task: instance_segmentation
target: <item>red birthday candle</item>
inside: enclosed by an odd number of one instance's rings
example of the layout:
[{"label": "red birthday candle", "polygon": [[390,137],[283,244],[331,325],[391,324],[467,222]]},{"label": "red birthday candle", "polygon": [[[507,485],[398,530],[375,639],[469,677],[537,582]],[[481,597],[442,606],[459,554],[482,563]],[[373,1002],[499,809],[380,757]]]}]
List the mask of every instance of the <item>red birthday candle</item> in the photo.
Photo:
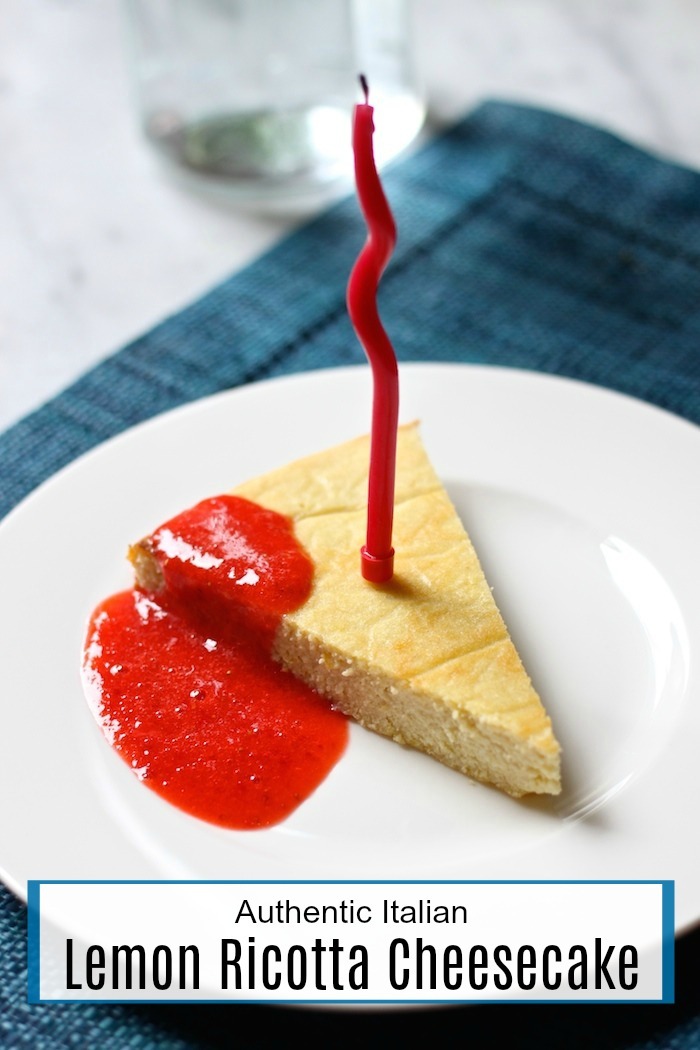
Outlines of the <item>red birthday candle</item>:
[{"label": "red birthday candle", "polygon": [[361,551],[361,570],[364,578],[375,583],[386,582],[392,578],[394,553],[392,541],[399,394],[397,361],[393,348],[381,322],[377,306],[378,284],[396,243],[396,227],[377,172],[373,151],[373,108],[368,103],[368,85],[363,75],[360,79],[366,102],[355,106],[353,124],[353,145],[357,191],[361,208],[368,227],[368,238],[351,272],[347,293],[347,305],[352,324],[369,360],[373,377],[373,400],[366,542]]}]

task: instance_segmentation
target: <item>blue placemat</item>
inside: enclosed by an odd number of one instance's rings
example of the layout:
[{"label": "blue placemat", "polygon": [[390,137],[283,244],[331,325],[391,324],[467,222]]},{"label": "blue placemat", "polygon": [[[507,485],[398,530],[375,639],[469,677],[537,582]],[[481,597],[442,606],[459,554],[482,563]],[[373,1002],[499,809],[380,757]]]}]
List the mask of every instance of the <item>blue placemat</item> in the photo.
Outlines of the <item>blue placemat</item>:
[{"label": "blue placemat", "polygon": [[[401,359],[489,363],[539,370],[575,377],[628,392],[700,423],[700,175],[653,157],[597,129],[542,111],[491,101],[419,153],[394,166],[385,183],[399,226],[399,246],[381,287],[381,312]],[[364,227],[352,198],[315,220],[253,265],[95,368],[62,394],[0,436],[0,516],[63,464],[122,429],[181,403],[229,387],[275,375],[363,361],[346,316],[344,297],[348,273],[364,238]],[[287,1042],[297,1029],[307,1040],[349,1035],[391,1039],[449,1034],[477,1046],[506,1044],[526,1048],[667,1048],[700,1050],[700,1002],[695,975],[700,964],[700,932],[687,935],[677,944],[677,1003],[668,1007],[485,1007],[352,1016],[260,1007],[155,1007],[26,1005],[25,909],[6,892],[0,890],[0,1047],[169,1048],[252,1046]],[[516,1021],[517,1045],[509,1033]]]}]

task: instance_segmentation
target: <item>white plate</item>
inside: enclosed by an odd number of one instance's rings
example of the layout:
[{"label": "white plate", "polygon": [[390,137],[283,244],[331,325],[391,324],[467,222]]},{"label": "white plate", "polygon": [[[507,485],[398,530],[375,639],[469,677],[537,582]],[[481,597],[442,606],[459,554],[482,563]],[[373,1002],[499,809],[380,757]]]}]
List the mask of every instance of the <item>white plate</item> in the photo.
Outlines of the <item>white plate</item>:
[{"label": "white plate", "polygon": [[415,365],[402,368],[402,419],[421,418],[425,444],[473,538],[517,646],[552,716],[564,753],[565,792],[559,801],[517,802],[354,726],[349,751],[311,798],[279,827],[251,833],[223,830],[190,818],[143,787],[104,741],[83,699],[78,669],[86,621],[97,601],[130,583],[125,546],[182,508],[291,459],[354,436],[368,426],[372,385],[366,367],[305,374],[235,390],[166,414],[107,443],[62,471],[23,502],[0,526],[0,795],[0,869],[8,886],[24,897],[27,879],[209,879],[246,878],[424,879],[676,879],[676,928],[684,929],[700,917],[700,864],[697,843],[700,605],[700,429],[648,405],[587,385],[527,372],[471,366]]}]

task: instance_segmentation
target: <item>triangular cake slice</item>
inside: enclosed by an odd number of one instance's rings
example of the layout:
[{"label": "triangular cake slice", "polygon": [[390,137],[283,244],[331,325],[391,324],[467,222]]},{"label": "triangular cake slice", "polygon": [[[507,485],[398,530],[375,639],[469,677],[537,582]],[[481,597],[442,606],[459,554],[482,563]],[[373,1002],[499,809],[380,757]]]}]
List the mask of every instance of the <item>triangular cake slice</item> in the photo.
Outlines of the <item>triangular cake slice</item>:
[{"label": "triangular cake slice", "polygon": [[[528,677],[499,612],[472,545],[424,450],[416,424],[399,429],[393,542],[396,552],[393,581],[377,587],[361,578],[358,555],[365,535],[369,437],[363,437],[298,461],[239,486],[234,493],[292,519],[297,537],[314,562],[314,581],[310,597],[299,609],[283,617],[274,640],[274,655],[287,668],[363,726],[426,753],[455,770],[518,797],[528,793],[558,794],[560,790],[560,751],[547,714]],[[140,546],[133,560],[139,574],[147,563]]]},{"label": "triangular cake slice", "polygon": [[358,553],[365,539],[369,438],[363,437],[294,463],[238,487],[236,493],[293,519],[297,536],[315,563],[313,594],[299,610],[284,617],[275,642],[275,654],[286,667],[367,728],[425,752],[458,771],[517,796],[532,792],[556,794],[561,790],[559,748],[547,714],[526,673],[493,598],[473,546],[427,456],[416,424],[399,429],[393,542],[396,552],[394,578],[382,587],[367,583],[360,574]]}]

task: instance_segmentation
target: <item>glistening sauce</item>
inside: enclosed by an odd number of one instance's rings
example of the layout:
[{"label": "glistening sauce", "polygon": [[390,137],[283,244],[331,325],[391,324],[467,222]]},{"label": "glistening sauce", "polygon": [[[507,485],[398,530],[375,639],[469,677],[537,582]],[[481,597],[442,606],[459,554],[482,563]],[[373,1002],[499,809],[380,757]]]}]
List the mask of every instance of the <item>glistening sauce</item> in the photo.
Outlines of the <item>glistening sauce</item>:
[{"label": "glistening sauce", "polygon": [[281,616],[303,604],[311,589],[313,567],[286,518],[238,497],[224,496],[207,500],[161,526],[149,539],[149,548],[162,573],[164,585],[155,595],[136,590],[118,593],[100,604],[91,617],[84,653],[83,674],[88,699],[107,739],[143,782],[167,800],[198,818],[235,829],[261,828],[280,822],[314,791],[342,754],[347,742],[347,721],[330,704],[277,665],[269,653]]}]

